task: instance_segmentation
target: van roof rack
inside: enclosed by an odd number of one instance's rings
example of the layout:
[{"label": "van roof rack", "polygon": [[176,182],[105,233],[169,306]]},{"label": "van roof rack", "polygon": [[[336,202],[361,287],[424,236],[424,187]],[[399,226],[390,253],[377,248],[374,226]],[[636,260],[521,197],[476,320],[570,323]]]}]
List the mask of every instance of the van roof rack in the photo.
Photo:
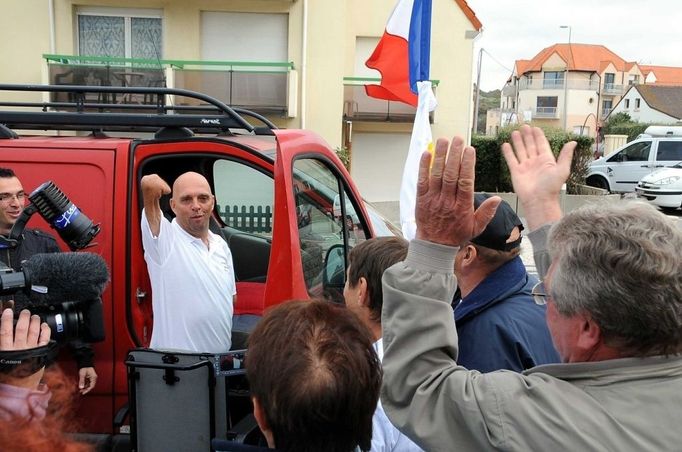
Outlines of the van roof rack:
[{"label": "van roof rack", "polygon": [[[0,110],[0,124],[10,129],[43,130],[67,130],[101,132],[110,131],[141,132],[156,132],[162,129],[183,129],[198,133],[232,134],[232,129],[242,129],[249,133],[259,135],[272,135],[276,126],[262,115],[242,108],[233,108],[210,96],[190,90],[158,87],[91,86],[79,85],[44,85],[0,84],[0,92],[21,91],[51,93],[49,102],[16,102],[0,101],[0,107],[14,107],[22,110]],[[192,100],[190,104],[174,105],[176,96]],[[256,119],[265,126],[254,127],[244,117]],[[135,95],[143,97],[144,102],[129,102]],[[129,103],[116,102],[117,95],[127,99]],[[166,103],[167,96],[173,96],[173,104]]]}]

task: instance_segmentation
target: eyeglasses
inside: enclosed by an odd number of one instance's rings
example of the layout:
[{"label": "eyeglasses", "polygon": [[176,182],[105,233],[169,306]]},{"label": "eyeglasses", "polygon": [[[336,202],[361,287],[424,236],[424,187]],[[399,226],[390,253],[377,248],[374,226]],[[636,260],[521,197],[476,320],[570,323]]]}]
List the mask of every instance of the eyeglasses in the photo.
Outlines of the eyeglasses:
[{"label": "eyeglasses", "polygon": [[26,193],[24,191],[15,194],[9,193],[0,193],[0,203],[3,203],[8,204],[14,199],[16,199],[19,203],[23,203],[26,197]]},{"label": "eyeglasses", "polygon": [[534,302],[538,305],[546,305],[547,300],[550,296],[546,292],[543,281],[539,281],[532,289],[530,294],[533,296]]}]

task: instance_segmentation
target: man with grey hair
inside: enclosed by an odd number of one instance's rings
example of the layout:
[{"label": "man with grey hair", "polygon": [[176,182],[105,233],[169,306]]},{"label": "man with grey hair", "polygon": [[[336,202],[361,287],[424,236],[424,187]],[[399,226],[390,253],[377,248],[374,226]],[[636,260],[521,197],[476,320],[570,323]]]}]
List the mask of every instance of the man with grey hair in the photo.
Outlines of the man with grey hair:
[{"label": "man with grey hair", "polygon": [[382,319],[385,349],[382,403],[392,423],[426,450],[629,450],[679,450],[682,439],[679,424],[682,390],[682,230],[648,204],[589,206],[561,218],[559,191],[568,176],[575,142],[567,144],[556,161],[542,130],[525,126],[512,134],[512,144],[502,146],[515,189],[525,213],[535,251],[536,264],[545,284],[534,291],[538,301],[547,303],[547,324],[563,363],[538,366],[520,374],[501,371],[481,374],[458,365],[457,330],[448,318],[449,304],[456,282],[451,273],[457,247],[479,234],[493,215],[500,198],[489,198],[476,211],[473,204],[474,150],[456,138],[447,156],[447,140],[438,141],[433,167],[429,172],[430,156],[424,155],[421,161],[416,210],[417,239],[410,243],[406,260],[385,271]]}]

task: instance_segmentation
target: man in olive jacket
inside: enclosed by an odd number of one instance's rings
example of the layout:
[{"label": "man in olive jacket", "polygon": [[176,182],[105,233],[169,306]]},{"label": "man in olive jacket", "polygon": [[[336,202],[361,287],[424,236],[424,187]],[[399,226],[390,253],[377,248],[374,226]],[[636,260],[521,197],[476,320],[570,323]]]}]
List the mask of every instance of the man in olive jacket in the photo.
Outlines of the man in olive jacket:
[{"label": "man in olive jacket", "polygon": [[506,143],[502,149],[511,171],[513,183],[525,213],[545,290],[536,292],[536,299],[547,301],[547,323],[563,364],[540,365],[521,374],[502,371],[480,374],[457,365],[457,333],[449,314],[449,305],[456,283],[451,271],[457,247],[479,233],[492,216],[500,198],[490,198],[473,212],[474,149],[464,147],[461,139],[454,139],[446,166],[447,140],[438,141],[433,167],[429,175],[430,156],[422,156],[416,205],[417,237],[410,245],[406,260],[386,270],[383,280],[384,376],[381,399],[390,421],[427,451],[504,450],[680,450],[682,431],[679,427],[682,402],[682,268],[682,230],[650,206],[636,202],[583,208],[561,219],[559,191],[568,176],[574,143],[567,144],[556,162],[542,130],[526,126],[512,134],[513,147]]}]

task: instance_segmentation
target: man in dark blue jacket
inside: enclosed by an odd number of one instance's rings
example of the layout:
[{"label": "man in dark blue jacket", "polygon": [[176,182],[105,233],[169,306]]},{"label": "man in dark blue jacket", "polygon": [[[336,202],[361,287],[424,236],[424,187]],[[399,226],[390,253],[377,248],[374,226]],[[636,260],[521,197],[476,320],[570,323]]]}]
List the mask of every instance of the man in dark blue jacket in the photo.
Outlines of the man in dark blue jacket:
[{"label": "man in dark blue jacket", "polygon": [[[508,203],[502,201],[493,219],[482,233],[460,248],[455,258],[455,272],[462,299],[456,301],[454,313],[459,339],[459,352],[458,363],[466,368],[487,372],[502,369],[520,371],[542,364],[560,362],[559,357],[553,345],[545,320],[545,305],[535,304],[531,291],[538,280],[527,273],[519,256],[521,240],[522,223]],[[477,208],[488,196],[476,194],[475,203]]]}]

